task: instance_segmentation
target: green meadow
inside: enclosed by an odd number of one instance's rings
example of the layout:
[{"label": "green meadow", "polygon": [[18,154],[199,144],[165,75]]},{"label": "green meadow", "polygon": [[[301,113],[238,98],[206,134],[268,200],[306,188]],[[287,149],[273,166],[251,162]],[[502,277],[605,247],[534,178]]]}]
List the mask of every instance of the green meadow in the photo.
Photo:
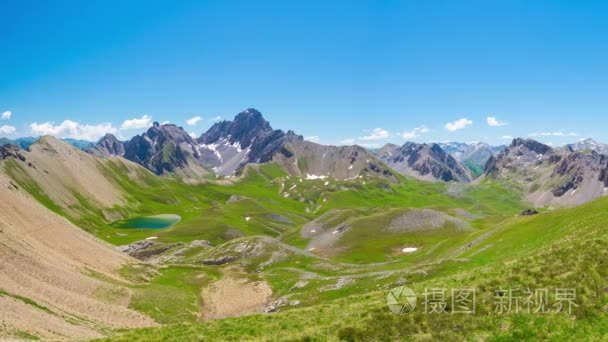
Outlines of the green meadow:
[{"label": "green meadow", "polygon": [[[542,210],[540,215],[525,217],[518,215],[528,206],[517,189],[495,181],[483,180],[468,185],[425,182],[404,177],[393,183],[378,179],[336,180],[305,180],[287,175],[275,164],[248,167],[238,180],[219,179],[198,184],[187,184],[177,179],[156,176],[142,170],[134,177],[119,162],[109,161],[103,164],[105,174],[124,192],[125,204],[114,208],[97,208],[85,198],[79,198],[79,205],[66,212],[46,198],[34,181],[21,180],[20,185],[45,201],[40,201],[81,227],[114,245],[122,245],[153,237],[155,242],[168,246],[161,256],[168,256],[164,265],[133,264],[120,271],[132,293],[130,307],[151,317],[163,325],[155,328],[111,332],[110,341],[240,340],[245,336],[252,340],[353,341],[384,340],[489,340],[493,341],[549,339],[567,341],[583,333],[591,340],[601,340],[606,334],[608,239],[605,224],[608,220],[608,199],[602,199],[574,208]],[[236,274],[251,281],[264,281],[270,285],[275,298],[287,298],[292,303],[271,314],[259,314],[201,322],[201,290],[229,274]],[[555,289],[560,287],[577,289],[577,305],[573,311],[542,315],[517,312],[496,314],[491,307],[497,289]],[[479,307],[475,315],[423,313],[420,295],[430,287],[445,288],[475,288]],[[413,209],[426,209],[438,217],[448,217],[448,221],[432,229],[398,230],[386,228]],[[387,309],[386,296],[391,288],[404,284],[419,294],[417,311],[404,315],[393,314]],[[302,235],[303,228],[312,221],[331,239],[338,227],[346,227],[322,250],[310,250],[316,239]],[[125,229],[134,222],[142,228],[151,216],[170,213],[181,219],[162,229]],[[202,264],[203,260],[226,255],[240,256],[235,262],[217,266]],[[213,247],[189,246],[194,240],[208,240]],[[402,253],[402,247],[417,247],[415,252]],[[118,221],[107,218],[121,216]]]}]

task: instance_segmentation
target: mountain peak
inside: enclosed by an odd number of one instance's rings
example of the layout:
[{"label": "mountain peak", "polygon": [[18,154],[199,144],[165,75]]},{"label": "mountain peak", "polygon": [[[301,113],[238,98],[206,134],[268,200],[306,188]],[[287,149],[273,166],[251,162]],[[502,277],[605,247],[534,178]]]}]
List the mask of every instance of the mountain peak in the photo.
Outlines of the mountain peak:
[{"label": "mountain peak", "polygon": [[236,115],[233,122],[236,126],[240,126],[245,125],[250,129],[265,131],[272,131],[272,129],[269,122],[265,120],[262,114],[257,109],[250,108]]},{"label": "mountain peak", "polygon": [[116,137],[116,136],[110,133],[106,133],[103,137],[98,140],[98,142],[105,141],[119,141]]},{"label": "mountain peak", "polygon": [[403,146],[393,149],[389,146],[382,149],[378,154],[382,159],[386,163],[397,171],[405,175],[409,175],[426,180],[434,180],[451,181],[468,182],[471,180],[469,171],[457,162],[453,157],[445,152],[439,144],[433,143],[428,144],[424,143],[406,142]]},{"label": "mountain peak", "polygon": [[510,147],[511,148],[516,148],[521,146],[539,154],[544,154],[553,149],[549,146],[532,139],[516,138],[515,138],[512,143]]},{"label": "mountain peak", "polygon": [[120,141],[111,133],[107,133],[96,143],[92,150],[93,154],[104,156],[123,156],[125,152],[124,144]]},{"label": "mountain peak", "polygon": [[198,140],[204,144],[211,144],[221,139],[228,139],[232,145],[237,143],[244,149],[250,146],[254,139],[263,137],[271,134],[273,130],[268,121],[266,121],[258,110],[250,108],[236,115],[233,121],[223,121],[215,124],[206,132]]}]

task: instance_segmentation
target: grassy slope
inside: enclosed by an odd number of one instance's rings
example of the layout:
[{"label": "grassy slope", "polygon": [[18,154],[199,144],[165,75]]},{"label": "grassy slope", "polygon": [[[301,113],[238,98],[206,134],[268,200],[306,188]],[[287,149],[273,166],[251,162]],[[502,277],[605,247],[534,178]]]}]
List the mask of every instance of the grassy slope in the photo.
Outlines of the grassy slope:
[{"label": "grassy slope", "polygon": [[[333,209],[356,209],[356,218],[362,223],[361,230],[366,233],[352,237],[353,247],[347,254],[334,260],[322,260],[302,255],[290,255],[287,259],[276,262],[259,275],[269,282],[277,296],[291,294],[305,306],[369,292],[397,281],[418,263],[431,263],[441,259],[442,255],[458,249],[468,239],[472,239],[480,235],[498,222],[511,217],[523,207],[516,192],[508,191],[496,183],[486,182],[473,187],[404,179],[396,184],[371,179],[351,181],[322,180],[306,181],[287,176],[278,166],[270,164],[251,169],[242,180],[232,185],[205,184],[189,185],[173,179],[157,177],[144,170],[131,170],[113,159],[103,163],[106,176],[123,189],[128,203],[122,207],[100,209],[81,196],[76,210],[81,214],[73,217],[47,200],[33,181],[17,178],[20,185],[32,193],[51,209],[69,218],[79,226],[114,244],[124,244],[155,235],[160,242],[186,242],[197,239],[206,239],[217,245],[240,236],[251,237],[262,235],[275,237],[291,245],[302,248],[308,243],[299,233],[302,224]],[[171,265],[161,268],[134,287],[131,307],[151,316],[161,323],[195,322],[198,318],[199,294],[202,287],[221,276],[221,268],[193,266],[199,259],[194,254],[191,264]],[[387,212],[408,207],[431,207],[441,212],[459,208],[482,216],[470,222],[475,229],[468,235],[440,237],[426,236],[424,243],[441,245],[434,254],[395,257],[387,254],[387,248],[397,236],[374,233],[374,228]],[[169,230],[127,230],[113,228],[106,217],[108,213],[119,213],[123,217],[168,213],[181,215],[182,221]],[[317,291],[321,288],[334,284],[339,277],[360,275],[355,285],[332,291]],[[317,275],[306,288],[294,294],[289,289],[301,279],[301,272],[310,272]],[[243,266],[252,274],[263,260],[252,260]],[[360,266],[340,263],[340,260],[357,264],[381,261],[389,261],[378,265]],[[274,213],[289,219],[289,223],[268,219]],[[247,199],[228,203],[228,199],[235,194]],[[138,276],[141,271],[126,268],[125,272]]]},{"label": "grassy slope", "polygon": [[[547,339],[568,341],[576,339],[603,340],[608,336],[608,322],[605,311],[608,305],[606,280],[608,276],[608,233],[604,225],[608,220],[608,199],[601,199],[584,206],[547,213],[528,218],[513,218],[497,226],[489,237],[470,248],[463,250],[457,259],[436,265],[426,276],[414,276],[408,279],[409,285],[419,293],[426,287],[476,287],[478,292],[478,311],[476,315],[425,314],[420,311],[401,316],[388,313],[385,302],[386,291],[377,291],[330,301],[308,308],[291,310],[272,315],[258,315],[207,322],[202,324],[178,325],[118,333],[110,339],[116,341],[159,340],[240,340],[244,335],[259,340],[324,340],[328,339],[365,340],[413,339],[418,340],[440,339],[445,340],[532,340]],[[571,315],[560,313],[530,315],[525,313],[496,314],[492,312],[493,291],[500,288],[536,289],[577,288],[577,305]]]}]

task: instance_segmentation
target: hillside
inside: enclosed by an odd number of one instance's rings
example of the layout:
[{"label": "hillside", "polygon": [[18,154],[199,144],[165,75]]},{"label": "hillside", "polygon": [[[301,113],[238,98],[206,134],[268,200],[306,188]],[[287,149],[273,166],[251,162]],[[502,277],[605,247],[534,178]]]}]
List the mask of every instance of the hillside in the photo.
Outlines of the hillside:
[{"label": "hillside", "polygon": [[0,303],[1,339],[39,337],[47,340],[70,339],[83,340],[102,336],[110,328],[130,328],[155,324],[150,318],[128,308],[131,293],[117,273],[124,266],[135,261],[43,207],[5,175],[0,173],[0,260]]},{"label": "hillside", "polygon": [[[383,296],[397,284],[410,284],[418,292],[429,284],[462,284],[464,278],[485,289],[503,279],[511,279],[510,270],[527,270],[529,258],[551,252],[562,239],[577,238],[575,245],[590,244],[585,228],[599,237],[603,234],[593,220],[604,220],[597,215],[573,224],[572,217],[600,209],[606,201],[597,201],[575,209],[563,209],[528,217],[518,215],[530,205],[522,201],[522,193],[502,178],[487,176],[473,182],[430,182],[395,173],[376,157],[359,147],[329,147],[299,140],[284,145],[285,151],[268,163],[247,165],[238,177],[190,183],[164,175],[158,175],[119,156],[95,157],[54,138],[44,138],[28,151],[12,148],[2,149],[2,165],[12,186],[28,192],[51,211],[64,216],[77,226],[119,247],[108,251],[122,257],[111,267],[93,273],[95,279],[121,287],[110,295],[128,311],[141,315],[144,323],[168,325],[158,330],[115,333],[122,326],[108,323],[112,330],[89,332],[94,337],[110,334],[119,340],[167,339],[169,335],[191,340],[192,334],[231,339],[256,324],[256,339],[265,340],[281,325],[285,337],[353,336],[363,339],[419,334],[438,338],[463,337],[484,330],[500,335],[503,317],[477,317],[471,321],[457,321],[466,328],[452,337],[445,328],[435,334],[425,328],[430,324],[449,324],[442,320],[416,314],[416,321],[387,314]],[[156,217],[178,217],[168,228],[148,229],[132,225]],[[545,148],[531,143],[520,148],[549,154]],[[332,324],[319,324],[321,312],[330,316]],[[18,328],[35,336],[48,336],[39,330]],[[353,320],[353,311],[365,312],[361,320]],[[391,322],[391,327],[378,327],[377,321]],[[136,258],[144,264],[137,264],[126,255]],[[299,323],[286,323],[300,316]],[[511,147],[503,155],[517,152]]]}]

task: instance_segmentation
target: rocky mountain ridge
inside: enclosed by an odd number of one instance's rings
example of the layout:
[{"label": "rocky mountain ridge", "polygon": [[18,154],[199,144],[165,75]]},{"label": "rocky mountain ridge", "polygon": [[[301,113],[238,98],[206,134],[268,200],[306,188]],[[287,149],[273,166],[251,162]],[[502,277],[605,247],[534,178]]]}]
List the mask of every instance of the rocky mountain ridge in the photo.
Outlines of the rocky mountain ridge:
[{"label": "rocky mountain ridge", "polygon": [[189,176],[205,175],[211,172],[224,176],[230,176],[237,173],[249,164],[276,162],[289,174],[306,178],[320,178],[333,177],[339,179],[349,179],[367,175],[376,176],[394,179],[392,172],[375,156],[360,146],[327,146],[304,141],[303,137],[291,131],[274,130],[258,110],[250,108],[238,114],[232,121],[226,120],[215,124],[198,138],[191,137],[183,128],[170,124],[161,125],[156,122],[144,133],[124,142],[120,142],[115,136],[108,134],[101,139],[91,151],[95,155],[107,157],[120,156],[139,164],[157,174],[179,174]]},{"label": "rocky mountain ridge", "polygon": [[484,173],[487,177],[511,182],[524,189],[530,201],[539,205],[572,205],[584,203],[590,200],[607,194],[608,186],[608,156],[595,152],[585,153],[567,148],[554,148],[531,139],[517,138],[502,152],[488,161]]},{"label": "rocky mountain ridge", "polygon": [[399,146],[392,144],[387,144],[377,152],[377,155],[389,166],[402,174],[426,180],[454,181],[459,182],[470,182],[472,178],[469,170],[467,169],[454,158],[443,150],[440,145],[432,143],[430,144],[420,144],[412,142],[407,142],[403,146]]}]

